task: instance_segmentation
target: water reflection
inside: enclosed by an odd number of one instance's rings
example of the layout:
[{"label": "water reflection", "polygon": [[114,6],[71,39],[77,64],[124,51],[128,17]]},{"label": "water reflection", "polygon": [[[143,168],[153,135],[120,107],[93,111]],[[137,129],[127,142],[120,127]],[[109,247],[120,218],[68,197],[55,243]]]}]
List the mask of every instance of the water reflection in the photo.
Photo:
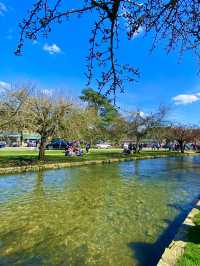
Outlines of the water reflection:
[{"label": "water reflection", "polygon": [[200,181],[199,177],[200,171],[199,164],[200,160],[196,157],[191,159],[186,158],[146,160],[116,164],[64,169],[22,175],[0,177],[1,202],[0,209],[0,257],[0,265],[106,265],[146,265],[150,266],[154,264],[161,250],[173,234],[194,197],[198,195],[200,188]]}]

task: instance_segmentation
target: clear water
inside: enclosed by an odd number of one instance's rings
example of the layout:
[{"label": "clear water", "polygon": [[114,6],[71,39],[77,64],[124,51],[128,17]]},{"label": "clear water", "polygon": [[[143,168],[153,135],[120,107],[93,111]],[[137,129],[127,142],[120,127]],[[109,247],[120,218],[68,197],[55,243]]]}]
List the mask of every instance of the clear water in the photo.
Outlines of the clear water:
[{"label": "clear water", "polygon": [[0,265],[24,265],[73,266],[84,265],[115,266],[144,265],[148,266],[155,265],[163,249],[173,236],[178,226],[191,206],[192,201],[200,194],[200,157],[186,157],[184,158],[176,158],[145,160],[115,164],[91,166],[67,169],[63,169],[34,173],[4,176],[0,177]]}]

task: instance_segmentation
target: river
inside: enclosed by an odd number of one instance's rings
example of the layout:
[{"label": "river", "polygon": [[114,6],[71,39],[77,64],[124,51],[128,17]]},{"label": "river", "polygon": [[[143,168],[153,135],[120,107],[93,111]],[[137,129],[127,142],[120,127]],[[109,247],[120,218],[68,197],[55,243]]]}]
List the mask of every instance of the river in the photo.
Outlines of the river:
[{"label": "river", "polygon": [[46,171],[42,172],[7,175],[0,177],[0,266],[13,265],[34,266],[81,266],[85,265],[112,266],[152,266],[156,264],[163,250],[173,237],[175,232],[190,208],[192,203],[200,194],[200,157],[165,158],[145,160],[141,160],[103,165],[96,165]]}]

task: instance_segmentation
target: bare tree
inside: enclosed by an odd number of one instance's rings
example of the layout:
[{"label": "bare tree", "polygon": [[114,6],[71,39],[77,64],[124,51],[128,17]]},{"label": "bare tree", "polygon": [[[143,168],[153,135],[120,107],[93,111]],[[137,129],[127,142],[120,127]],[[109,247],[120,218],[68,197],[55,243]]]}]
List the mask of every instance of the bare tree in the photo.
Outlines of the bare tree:
[{"label": "bare tree", "polygon": [[[21,54],[25,39],[35,40],[41,35],[47,36],[51,31],[54,23],[61,24],[64,20],[67,21],[73,16],[92,15],[94,19],[91,32],[90,45],[89,53],[87,59],[87,73],[86,73],[88,84],[94,79],[97,83],[100,92],[104,90],[106,94],[114,93],[114,102],[116,90],[124,91],[124,86],[126,81],[135,81],[139,74],[138,69],[127,64],[121,63],[116,53],[119,46],[120,39],[124,32],[128,40],[132,40],[141,30],[145,33],[153,32],[154,39],[152,48],[156,48],[157,42],[161,39],[167,39],[167,52],[179,46],[181,54],[187,50],[193,50],[199,58],[200,28],[200,4],[198,0],[148,0],[141,2],[130,0],[81,0],[78,4],[74,1],[56,0],[52,1],[48,0],[37,0],[29,11],[27,16],[20,24],[21,33],[16,51],[17,55]],[[93,77],[95,67],[101,67],[100,76]]]},{"label": "bare tree", "polygon": [[99,124],[99,118],[97,115],[95,110],[90,108],[85,108],[81,107],[74,103],[73,103],[70,110],[68,114],[64,119],[62,125],[61,132],[60,130],[61,137],[66,138],[69,140],[79,140],[86,141],[92,143],[96,139],[99,134],[100,130],[98,126]]},{"label": "bare tree", "polygon": [[168,126],[164,125],[162,125],[154,127],[149,130],[148,135],[150,137],[157,143],[159,143],[159,145],[161,145],[163,141],[167,139]]},{"label": "bare tree", "polygon": [[192,140],[194,144],[194,148],[197,149],[198,149],[198,148],[200,141],[200,128],[198,126],[194,126],[192,129],[191,136],[192,134]]},{"label": "bare tree", "polygon": [[150,130],[155,130],[160,127],[163,120],[166,115],[167,110],[166,108],[161,106],[162,107],[159,107],[158,111],[154,113],[146,114],[146,115],[142,112],[138,110],[136,112],[132,112],[128,119],[128,125],[127,132],[129,137],[137,139],[136,140],[136,152],[140,151],[139,150],[139,143],[140,145],[142,139],[147,135]]},{"label": "bare tree", "polygon": [[119,146],[124,138],[126,138],[127,132],[127,122],[123,116],[119,115],[110,123],[110,127],[107,128],[108,139],[113,143],[118,145]]},{"label": "bare tree", "polygon": [[29,97],[26,109],[23,115],[27,116],[29,122],[27,125],[28,129],[40,134],[41,139],[39,149],[39,160],[45,160],[45,149],[48,139],[54,136],[59,133],[60,128],[62,128],[62,124],[64,119],[70,108],[71,104],[63,99],[58,99],[56,100],[45,94],[41,93],[38,95]]},{"label": "bare tree", "polygon": [[185,125],[175,125],[170,128],[169,127],[168,136],[171,140],[173,140],[177,141],[180,146],[181,153],[184,153],[185,149],[185,144],[188,142],[192,141],[194,136],[193,136],[192,132],[192,128]]},{"label": "bare tree", "polygon": [[2,89],[0,92],[0,121],[1,119],[0,126],[0,130],[6,130],[13,129],[13,124],[15,123],[16,119],[16,118],[26,102],[28,97],[29,91],[26,87],[18,87],[20,88],[14,87],[12,87],[8,89]]}]

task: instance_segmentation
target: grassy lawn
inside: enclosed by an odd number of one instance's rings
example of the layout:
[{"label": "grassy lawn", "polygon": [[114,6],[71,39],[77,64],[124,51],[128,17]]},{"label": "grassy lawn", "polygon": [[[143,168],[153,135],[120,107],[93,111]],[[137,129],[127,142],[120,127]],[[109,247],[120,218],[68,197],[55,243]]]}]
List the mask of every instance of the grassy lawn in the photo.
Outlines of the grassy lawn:
[{"label": "grassy lawn", "polygon": [[199,266],[200,264],[200,213],[195,217],[195,221],[196,226],[193,226],[189,231],[189,236],[188,234],[189,241],[186,247],[184,254],[181,258],[177,264],[177,266]]},{"label": "grassy lawn", "polygon": [[[138,157],[152,155],[171,155],[180,154],[175,152],[161,151],[143,151],[139,154],[127,155],[123,155],[121,149],[92,149],[88,154],[84,153],[83,157],[68,157],[64,156],[64,151],[60,150],[46,150],[46,159],[45,163],[66,162],[88,161],[93,160],[104,160],[114,158],[121,158]],[[0,152],[0,168],[17,166],[28,165],[34,165],[39,163],[37,159],[38,155],[38,151],[32,150],[2,149]]]}]

